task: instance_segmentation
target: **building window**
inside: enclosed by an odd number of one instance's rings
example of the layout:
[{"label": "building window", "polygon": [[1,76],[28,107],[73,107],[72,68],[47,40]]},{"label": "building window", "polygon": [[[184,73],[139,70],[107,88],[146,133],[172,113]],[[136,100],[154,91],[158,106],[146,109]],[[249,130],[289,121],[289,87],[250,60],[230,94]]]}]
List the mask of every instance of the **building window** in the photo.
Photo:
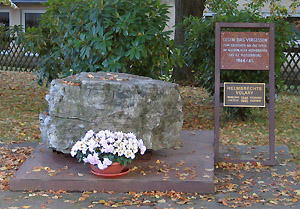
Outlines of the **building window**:
[{"label": "building window", "polygon": [[38,27],[39,23],[39,19],[40,19],[42,13],[25,13],[25,27]]},{"label": "building window", "polygon": [[9,12],[4,12],[0,11],[0,24],[3,24],[8,27],[9,25]]},{"label": "building window", "polygon": [[42,14],[46,12],[43,10],[27,10],[23,11],[23,25],[26,31],[26,28],[31,27],[38,27],[39,25],[40,19]]}]

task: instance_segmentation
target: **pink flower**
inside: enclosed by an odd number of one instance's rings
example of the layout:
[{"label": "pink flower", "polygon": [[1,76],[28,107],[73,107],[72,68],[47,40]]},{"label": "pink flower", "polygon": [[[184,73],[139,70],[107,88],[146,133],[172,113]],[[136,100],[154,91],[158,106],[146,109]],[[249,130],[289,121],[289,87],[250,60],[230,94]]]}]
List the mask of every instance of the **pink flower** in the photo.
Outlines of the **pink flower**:
[{"label": "pink flower", "polygon": [[93,152],[96,147],[98,147],[98,145],[97,141],[93,140],[89,140],[87,143],[88,148],[90,152]]},{"label": "pink flower", "polygon": [[106,144],[101,150],[102,153],[113,153],[114,152],[114,148],[113,145],[108,145]]},{"label": "pink flower", "polygon": [[132,139],[136,139],[135,133],[134,135],[131,131],[130,133],[127,133],[127,137]]},{"label": "pink flower", "polygon": [[84,137],[84,140],[87,140],[93,136],[94,132],[93,130],[89,130]]},{"label": "pink flower", "polygon": [[138,147],[141,148],[144,144],[143,145],[143,140],[141,139],[139,140],[138,141]]},{"label": "pink flower", "polygon": [[111,165],[112,163],[112,161],[107,158],[104,158],[103,161],[103,165],[107,166],[107,167]]},{"label": "pink flower", "polygon": [[111,138],[111,137],[106,140],[110,143],[114,143],[115,142],[114,138]]},{"label": "pink flower", "polygon": [[99,164],[101,162],[98,157],[98,154],[96,153],[92,154],[94,155],[89,154],[86,159],[87,159],[87,163],[88,162],[91,164],[96,165],[94,164]]},{"label": "pink flower", "polygon": [[140,153],[143,155],[145,153],[146,149],[147,148],[143,145],[144,146],[140,147]]},{"label": "pink flower", "polygon": [[113,153],[114,149],[113,145],[109,145],[106,150],[108,154],[109,153]]},{"label": "pink flower", "polygon": [[107,145],[108,145],[106,140],[104,139],[106,138],[102,138],[100,141],[101,146],[105,148]]},{"label": "pink flower", "polygon": [[139,141],[138,139],[138,146],[140,150],[140,153],[143,155],[144,154],[146,150],[146,145],[145,147],[141,138]]},{"label": "pink flower", "polygon": [[98,165],[97,165],[100,170],[102,170],[106,168],[108,167],[103,164],[101,163],[103,162],[99,161]]}]

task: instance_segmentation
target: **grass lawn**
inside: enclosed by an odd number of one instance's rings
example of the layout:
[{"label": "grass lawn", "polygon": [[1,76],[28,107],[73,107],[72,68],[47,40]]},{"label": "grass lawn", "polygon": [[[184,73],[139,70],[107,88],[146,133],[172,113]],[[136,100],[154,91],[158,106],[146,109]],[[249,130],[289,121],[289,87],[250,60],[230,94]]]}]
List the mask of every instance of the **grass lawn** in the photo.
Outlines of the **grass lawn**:
[{"label": "grass lawn", "polygon": [[[230,119],[232,120],[225,120],[224,114],[221,114],[221,132],[220,136],[222,144],[235,144],[240,145],[244,144],[255,145],[268,145],[269,135],[268,125],[269,119],[268,109],[264,108],[251,108],[253,115],[246,121]],[[300,95],[291,95],[280,93],[277,97],[276,101],[275,116],[275,125],[276,123],[275,136],[276,144],[280,144],[287,145],[294,157],[297,164],[300,165]],[[181,87],[181,91],[183,99],[184,119],[183,129],[214,129],[214,108],[213,97],[208,94],[203,88]]]},{"label": "grass lawn", "polygon": [[45,99],[44,99],[47,92],[47,88],[38,86],[35,81],[35,77],[33,73],[17,72],[0,71],[0,142],[13,142],[36,141],[40,141],[39,120],[39,113],[45,110],[47,106]]},{"label": "grass lawn", "polygon": [[[0,71],[0,143],[14,143],[28,141],[40,141],[39,121],[38,115],[46,109],[47,105],[44,98],[49,88],[38,86],[35,81],[35,76],[31,73],[8,72]],[[279,94],[276,100],[276,143],[288,145],[298,165],[300,163],[300,95],[295,95]],[[268,114],[267,109],[257,108],[253,108],[253,117],[246,121],[232,120],[225,121],[223,116],[221,119],[221,139],[224,144],[237,144],[268,145]],[[203,88],[181,87],[180,90],[182,94],[184,108],[184,129],[213,129],[214,124],[213,99]]]}]

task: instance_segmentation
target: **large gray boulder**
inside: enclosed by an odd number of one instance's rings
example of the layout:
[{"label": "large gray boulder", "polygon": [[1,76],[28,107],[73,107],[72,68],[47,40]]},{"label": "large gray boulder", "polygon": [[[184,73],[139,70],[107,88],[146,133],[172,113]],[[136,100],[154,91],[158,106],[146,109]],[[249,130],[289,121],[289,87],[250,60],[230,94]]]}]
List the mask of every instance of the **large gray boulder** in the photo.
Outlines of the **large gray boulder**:
[{"label": "large gray boulder", "polygon": [[96,131],[108,129],[114,131],[132,132],[136,134],[138,138],[142,138],[148,150],[149,149],[156,150],[178,146],[182,129],[183,117],[181,99],[177,84],[155,80],[150,78],[120,73],[112,73],[98,72],[96,73],[81,73],[77,75],[63,79],[59,79],[51,81],[50,93],[46,97],[49,107],[48,113],[40,113],[40,126],[42,138],[51,148],[65,153],[69,153],[71,146],[78,140],[90,129]]}]

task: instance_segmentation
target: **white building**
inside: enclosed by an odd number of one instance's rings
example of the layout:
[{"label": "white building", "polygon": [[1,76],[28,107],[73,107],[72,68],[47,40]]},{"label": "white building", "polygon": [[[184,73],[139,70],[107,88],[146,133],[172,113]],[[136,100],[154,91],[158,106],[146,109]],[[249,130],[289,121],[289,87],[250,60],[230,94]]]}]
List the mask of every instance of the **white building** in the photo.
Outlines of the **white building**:
[{"label": "white building", "polygon": [[46,6],[42,5],[43,2],[47,2],[47,0],[12,0],[12,2],[16,4],[18,7],[17,9],[11,8],[7,6],[0,6],[0,23],[11,26],[18,25],[22,25],[26,28],[28,26],[37,26],[38,24],[38,20],[42,13],[46,12]]}]

